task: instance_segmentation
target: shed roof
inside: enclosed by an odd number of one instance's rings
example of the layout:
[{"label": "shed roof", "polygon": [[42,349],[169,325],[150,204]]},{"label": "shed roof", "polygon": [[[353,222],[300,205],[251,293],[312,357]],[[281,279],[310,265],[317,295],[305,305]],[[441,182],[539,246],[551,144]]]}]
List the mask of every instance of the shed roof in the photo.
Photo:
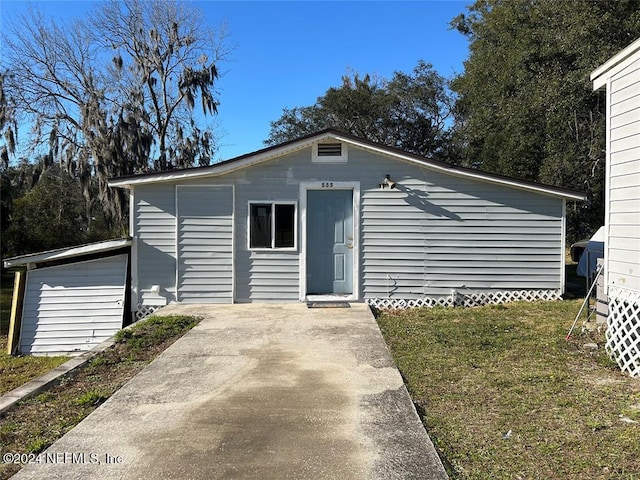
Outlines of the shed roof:
[{"label": "shed roof", "polygon": [[29,264],[56,261],[71,259],[71,258],[103,253],[128,247],[132,245],[132,238],[123,238],[70,247],[63,248],[42,252],[13,257],[4,260],[4,267],[7,268],[23,266]]},{"label": "shed roof", "polygon": [[266,148],[208,166],[119,177],[109,180],[109,186],[116,187],[130,188],[138,185],[223,175],[239,169],[246,168],[311,146],[317,143],[332,140],[338,141],[402,161],[417,164],[422,167],[457,176],[465,177],[487,182],[505,185],[524,190],[580,201],[586,199],[585,194],[577,191],[482,171],[465,167],[455,166],[442,161],[430,159],[392,147],[370,141],[331,128],[277,145]]},{"label": "shed roof", "polygon": [[625,68],[640,56],[640,38],[619,52],[591,73],[590,79],[593,83],[593,89],[597,90],[605,86],[608,78],[614,75]]}]

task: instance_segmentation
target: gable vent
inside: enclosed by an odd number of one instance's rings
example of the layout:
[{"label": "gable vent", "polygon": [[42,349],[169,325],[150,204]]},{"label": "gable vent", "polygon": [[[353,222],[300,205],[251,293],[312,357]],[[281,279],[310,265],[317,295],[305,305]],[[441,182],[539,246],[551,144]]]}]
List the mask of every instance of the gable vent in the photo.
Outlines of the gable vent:
[{"label": "gable vent", "polygon": [[329,163],[347,163],[347,145],[341,142],[334,142],[332,143],[319,143],[314,145],[312,157],[312,162]]},{"label": "gable vent", "polygon": [[322,143],[318,144],[318,148],[317,155],[320,156],[325,156],[340,157],[342,154],[342,143]]}]

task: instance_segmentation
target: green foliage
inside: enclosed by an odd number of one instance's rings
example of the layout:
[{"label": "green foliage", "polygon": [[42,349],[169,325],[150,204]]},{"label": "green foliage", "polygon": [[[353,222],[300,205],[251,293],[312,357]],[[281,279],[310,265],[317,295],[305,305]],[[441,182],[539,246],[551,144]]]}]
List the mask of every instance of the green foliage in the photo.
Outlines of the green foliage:
[{"label": "green foliage", "polygon": [[115,337],[116,342],[126,344],[127,348],[134,352],[160,343],[163,341],[191,328],[198,323],[199,319],[189,316],[173,315],[171,316],[152,316],[129,327],[118,332]]},{"label": "green foliage", "polygon": [[271,145],[287,141],[328,128],[334,128],[373,141],[432,158],[449,158],[447,120],[450,115],[451,99],[446,81],[427,63],[420,60],[411,74],[396,71],[391,80],[373,79],[367,74],[362,78],[356,74],[352,77],[344,76],[340,87],[331,87],[311,106],[285,109],[280,119],[272,122],[269,137],[264,143]]},{"label": "green foliage", "polygon": [[35,438],[26,445],[26,452],[29,453],[36,454],[41,452],[45,450],[51,443],[51,442],[45,439],[41,438]]},{"label": "green foliage", "polygon": [[640,33],[640,2],[633,0],[607,2],[587,0],[479,0],[469,7],[469,13],[456,18],[451,24],[470,39],[470,54],[463,73],[453,81],[452,88],[460,95],[455,109],[458,122],[456,142],[464,151],[465,163],[485,170],[583,191],[588,194],[589,200],[583,208],[569,210],[568,238],[573,239],[589,234],[603,222],[605,129],[604,102],[603,96],[593,92],[589,76],[594,69],[638,37]]},{"label": "green foliage", "polygon": [[76,403],[79,406],[96,406],[104,402],[111,394],[98,389],[93,389],[88,391],[84,392],[77,398]]},{"label": "green foliage", "polygon": [[[14,277],[15,273],[14,271],[3,271],[0,278],[0,338],[8,334],[13,292]],[[0,341],[0,354],[4,348]]]},{"label": "green foliage", "polygon": [[6,333],[0,339],[0,377],[2,380],[0,383],[0,395],[8,392],[66,362],[70,358],[62,356],[12,356],[6,353]]},{"label": "green foliage", "polygon": [[17,184],[22,172],[3,172],[2,176],[7,182],[16,181],[15,187],[18,192],[27,190],[25,194],[15,199],[8,199],[6,204],[2,204],[3,217],[8,224],[2,231],[2,243],[3,255],[16,255],[92,242],[117,236],[116,232],[109,229],[100,208],[87,211],[79,181],[55,166],[48,167],[43,173],[34,169],[28,163],[27,174],[35,184],[30,190]]},{"label": "green foliage", "polygon": [[105,357],[100,355],[95,357],[89,361],[89,365],[92,367],[97,367],[108,364],[108,359]]},{"label": "green foliage", "polygon": [[33,401],[36,402],[41,403],[45,403],[51,401],[54,397],[54,395],[50,392],[45,392],[36,396]]}]

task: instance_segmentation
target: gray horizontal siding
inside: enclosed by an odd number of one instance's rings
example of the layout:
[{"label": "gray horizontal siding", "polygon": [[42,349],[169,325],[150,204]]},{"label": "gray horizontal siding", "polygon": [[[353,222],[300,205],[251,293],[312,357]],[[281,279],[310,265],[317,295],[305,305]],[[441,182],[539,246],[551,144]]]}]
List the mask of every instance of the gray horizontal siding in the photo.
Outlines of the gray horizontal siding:
[{"label": "gray horizontal siding", "polygon": [[[337,164],[312,163],[310,149],[302,150],[254,167],[233,172],[221,177],[188,181],[192,186],[214,183],[233,184],[235,197],[234,222],[235,301],[295,301],[299,298],[301,239],[302,226],[298,225],[295,251],[250,250],[248,246],[248,203],[264,201],[299,201],[299,183],[311,181],[360,182],[361,219],[359,245],[360,259],[360,298],[388,296],[410,299],[426,295],[449,295],[452,289],[491,290],[545,288],[559,289],[562,260],[562,200],[557,198],[432,171],[356,148],[350,148],[348,162]],[[138,274],[147,289],[166,277],[169,292],[173,284],[165,272],[175,274],[175,255],[166,250],[175,243],[174,193],[175,185],[149,187],[144,194],[135,193],[139,210],[136,225],[146,246],[153,247],[158,258],[167,251],[165,262],[154,264],[152,274]],[[189,246],[183,244],[184,254],[201,255],[211,239],[222,240],[221,228],[192,224]],[[397,182],[398,189],[381,191],[378,185],[387,173]],[[154,210],[150,205],[155,198],[160,202]],[[146,251],[146,262],[155,258]],[[297,221],[301,217],[298,202]],[[193,281],[201,281],[194,273]]]},{"label": "gray horizontal siding", "polygon": [[229,186],[177,186],[178,206],[178,237],[177,241],[178,255],[178,301],[186,303],[233,303],[233,188]]},{"label": "gray horizontal siding", "polygon": [[[299,297],[299,272],[300,228],[296,240],[297,249],[293,251],[286,251],[278,249],[268,250],[249,250],[248,226],[249,202],[298,202],[299,190],[298,181],[293,178],[293,165],[298,157],[294,155],[293,158],[287,157],[281,160],[275,160],[263,166],[237,173],[236,200],[236,219],[235,223],[237,234],[235,241],[236,257],[236,301],[243,302],[280,301],[285,302],[297,301]],[[295,175],[299,175],[298,168],[304,169],[304,165],[295,166]],[[299,221],[299,206],[296,213]]]},{"label": "gray horizontal siding", "polygon": [[134,191],[134,217],[135,253],[136,265],[134,269],[137,279],[137,285],[133,285],[138,291],[138,303],[144,304],[145,300],[150,294],[151,288],[155,285],[160,286],[160,294],[164,296],[170,301],[176,300],[176,256],[175,185],[171,184],[137,186]]},{"label": "gray horizontal siding", "polygon": [[607,267],[608,283],[640,291],[640,242],[639,238],[640,226],[640,55],[638,59],[612,78],[610,96],[610,153],[608,173],[609,177],[608,217],[609,233],[607,245]]},{"label": "gray horizontal siding", "polygon": [[69,354],[88,350],[110,337],[122,327],[127,265],[127,255],[119,255],[91,261],[44,268],[29,271],[27,275],[20,342],[20,352],[27,354]]},{"label": "gray horizontal siding", "polygon": [[560,288],[562,221],[562,201],[555,198],[418,169],[407,171],[389,166],[393,179],[398,182],[398,191],[368,189],[363,191],[362,208],[362,252],[364,297],[381,297],[412,298],[450,294],[452,289],[473,291]]},{"label": "gray horizontal siding", "polygon": [[[324,165],[311,163],[311,150],[302,151],[270,162],[268,168],[256,168],[237,175],[236,208],[238,235],[236,239],[237,265],[236,292],[239,300],[296,300],[299,290],[299,253],[251,252],[247,250],[246,227],[247,205],[248,200],[298,200],[299,181],[359,181],[361,190],[360,295],[367,298],[391,295],[400,298],[414,298],[426,295],[448,295],[452,289],[488,290],[561,288],[562,201],[556,198],[433,172],[406,163],[393,161],[367,151],[350,148],[347,164]],[[388,172],[398,183],[398,190],[380,190],[378,185]]]}]

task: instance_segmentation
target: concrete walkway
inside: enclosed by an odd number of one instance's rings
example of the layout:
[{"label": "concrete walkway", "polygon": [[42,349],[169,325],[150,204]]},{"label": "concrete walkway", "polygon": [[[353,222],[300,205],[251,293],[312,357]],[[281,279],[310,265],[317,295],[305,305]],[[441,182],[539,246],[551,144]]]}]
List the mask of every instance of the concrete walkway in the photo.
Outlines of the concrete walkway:
[{"label": "concrete walkway", "polygon": [[201,315],[205,320],[173,345],[94,412],[44,453],[39,464],[26,465],[13,479],[203,479],[228,478],[281,479],[446,479],[445,471],[420,422],[368,306],[354,303],[350,309],[308,309],[305,304],[254,305],[172,305],[159,312]]}]

